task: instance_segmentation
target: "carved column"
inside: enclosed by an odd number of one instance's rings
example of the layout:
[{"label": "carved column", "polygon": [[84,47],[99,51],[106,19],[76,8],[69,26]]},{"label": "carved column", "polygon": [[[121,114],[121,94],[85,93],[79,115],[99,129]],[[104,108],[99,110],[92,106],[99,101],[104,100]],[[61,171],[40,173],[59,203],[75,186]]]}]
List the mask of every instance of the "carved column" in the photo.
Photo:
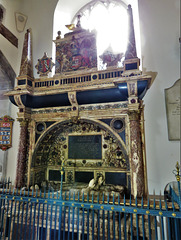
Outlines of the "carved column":
[{"label": "carved column", "polygon": [[23,187],[25,184],[25,179],[26,161],[26,153],[27,147],[26,149],[27,144],[28,128],[28,120],[24,120],[20,119],[18,120],[20,123],[20,136],[19,145],[17,161],[16,176],[15,186],[19,188],[19,187]]},{"label": "carved column", "polygon": [[135,198],[136,196],[141,197],[145,195],[145,189],[144,170],[143,158],[142,149],[141,133],[140,122],[140,115],[139,111],[135,111],[133,110],[129,112],[130,130],[130,149],[131,169],[131,183],[132,187],[131,188],[132,194]]},{"label": "carved column", "polygon": [[29,123],[28,129],[29,133],[29,145],[28,149],[29,153],[28,154],[28,158],[27,173],[28,173],[27,176],[27,187],[31,186],[30,185],[31,175],[31,164],[33,153],[33,151],[35,147],[35,137],[36,133],[35,128],[36,130],[36,124],[35,120],[31,120]]}]

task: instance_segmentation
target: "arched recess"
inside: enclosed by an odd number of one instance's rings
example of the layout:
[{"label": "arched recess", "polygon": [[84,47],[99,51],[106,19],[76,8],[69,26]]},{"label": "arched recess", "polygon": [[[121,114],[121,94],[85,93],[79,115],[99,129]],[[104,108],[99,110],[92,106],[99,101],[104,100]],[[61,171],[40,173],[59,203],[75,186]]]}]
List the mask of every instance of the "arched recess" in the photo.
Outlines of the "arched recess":
[{"label": "arched recess", "polygon": [[[119,135],[107,125],[99,120],[81,119],[76,119],[72,120],[67,120],[57,123],[56,123],[49,127],[39,139],[36,144],[32,159],[30,173],[30,184],[38,184],[40,187],[44,181],[55,187],[59,188],[60,182],[60,169],[64,159],[64,171],[65,169],[64,179],[65,185],[69,184],[87,184],[91,179],[96,177],[100,172],[105,177],[105,184],[124,185],[130,190],[130,170],[128,152],[123,141]],[[120,128],[124,128],[124,125]]]}]

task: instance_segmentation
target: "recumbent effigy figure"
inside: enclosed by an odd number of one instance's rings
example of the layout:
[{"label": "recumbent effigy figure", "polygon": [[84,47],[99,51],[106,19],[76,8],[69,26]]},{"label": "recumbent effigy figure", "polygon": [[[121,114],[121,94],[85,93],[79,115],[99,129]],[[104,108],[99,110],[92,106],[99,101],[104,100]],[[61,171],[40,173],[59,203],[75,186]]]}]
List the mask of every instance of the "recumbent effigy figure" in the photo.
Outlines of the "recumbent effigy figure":
[{"label": "recumbent effigy figure", "polygon": [[111,194],[118,193],[123,196],[128,194],[128,191],[126,187],[121,185],[104,184],[105,180],[103,175],[102,174],[98,174],[96,178],[97,179],[94,179],[90,180],[89,184],[88,184],[87,188],[83,188],[81,192],[84,193],[94,193],[96,192],[102,194],[106,194],[110,193]]}]

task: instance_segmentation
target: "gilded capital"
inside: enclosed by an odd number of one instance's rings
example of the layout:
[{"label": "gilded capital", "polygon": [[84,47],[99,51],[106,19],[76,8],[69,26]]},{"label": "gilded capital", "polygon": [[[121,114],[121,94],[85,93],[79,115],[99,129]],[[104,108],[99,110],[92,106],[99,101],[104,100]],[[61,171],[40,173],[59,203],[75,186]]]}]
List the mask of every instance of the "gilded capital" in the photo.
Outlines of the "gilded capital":
[{"label": "gilded capital", "polygon": [[28,119],[18,119],[20,118],[16,119],[19,121],[20,125],[20,127],[27,126],[29,121]]},{"label": "gilded capital", "polygon": [[140,113],[139,109],[138,111],[129,111],[128,116],[129,114],[129,120],[136,121],[140,120],[139,119]]}]

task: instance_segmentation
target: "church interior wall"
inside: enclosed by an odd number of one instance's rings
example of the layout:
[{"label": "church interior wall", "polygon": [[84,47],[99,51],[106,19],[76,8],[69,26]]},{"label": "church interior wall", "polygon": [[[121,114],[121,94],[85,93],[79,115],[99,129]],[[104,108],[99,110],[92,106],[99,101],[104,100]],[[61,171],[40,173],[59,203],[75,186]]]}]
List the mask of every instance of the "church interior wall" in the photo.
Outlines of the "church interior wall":
[{"label": "church interior wall", "polygon": [[[155,79],[150,89],[144,99],[145,109],[145,127],[146,149],[148,184],[148,188],[151,195],[155,189],[156,194],[163,190],[165,185],[169,182],[175,180],[172,171],[175,166],[176,162],[180,160],[180,141],[172,142],[168,140],[165,103],[164,89],[172,86],[176,80],[180,77],[179,68],[179,23],[180,9],[178,0],[168,1],[163,0],[143,1],[139,1],[139,7],[141,34],[142,64],[144,72],[151,72]],[[51,58],[52,54],[53,24],[53,15],[57,0],[49,1],[48,0],[16,1],[16,4],[9,0],[5,1],[1,0],[0,3],[7,9],[6,14],[6,21],[3,23],[19,38],[19,45],[18,50],[0,35],[1,50],[5,52],[6,56],[14,70],[18,75],[23,44],[23,40],[24,34],[27,28],[31,28],[33,37],[33,54],[34,66],[37,62],[37,59],[42,57],[45,50]],[[19,123],[15,120],[13,132],[12,148],[8,150],[7,159],[7,177],[10,177],[14,183],[15,178],[17,151],[18,151]],[[19,11],[28,16],[27,24],[23,33],[18,33],[15,26],[14,11]],[[69,1],[70,7],[73,17],[77,10],[77,2]],[[11,104],[11,117],[16,119],[17,108]],[[79,1],[80,5],[84,5],[87,1]],[[34,68],[34,74],[36,78],[36,71]],[[63,5],[65,1],[59,1]]]},{"label": "church interior wall", "polygon": [[[142,59],[143,71],[147,72],[151,71],[157,75],[154,82],[144,99],[145,109],[145,129],[147,162],[148,180],[148,187],[151,194],[154,189],[158,195],[160,190],[163,190],[165,183],[175,180],[172,171],[175,167],[176,162],[180,160],[180,141],[168,141],[168,135],[166,113],[164,89],[172,86],[180,77],[180,51],[179,34],[180,2],[178,1],[139,1],[140,22],[141,32]],[[173,16],[170,18],[167,16]]]}]

